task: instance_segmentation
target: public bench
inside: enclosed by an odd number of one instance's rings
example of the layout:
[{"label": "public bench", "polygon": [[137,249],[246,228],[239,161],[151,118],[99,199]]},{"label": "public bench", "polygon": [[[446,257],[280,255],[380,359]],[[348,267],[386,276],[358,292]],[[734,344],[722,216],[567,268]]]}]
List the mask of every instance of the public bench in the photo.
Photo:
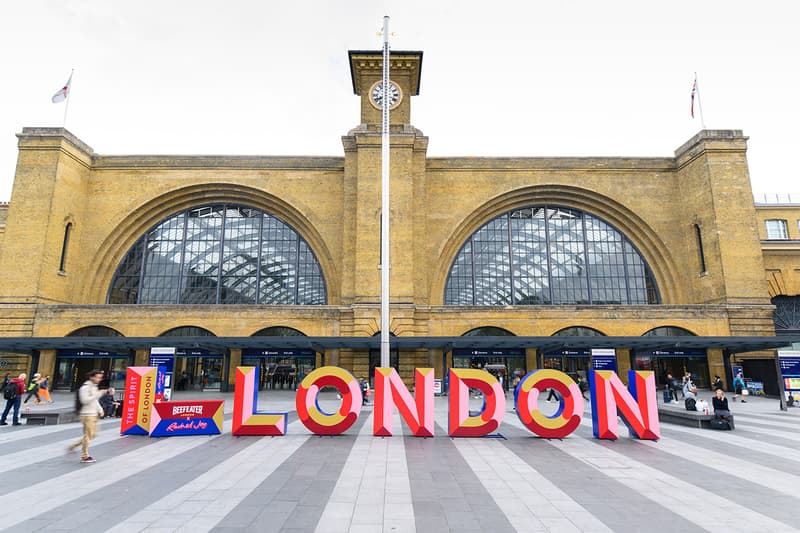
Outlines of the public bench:
[{"label": "public bench", "polygon": [[26,419],[26,423],[29,425],[54,425],[75,422],[79,420],[79,416],[71,411],[33,411],[21,413],[21,417]]},{"label": "public bench", "polygon": [[[675,406],[659,405],[658,409],[659,421],[703,429],[711,429],[711,425],[710,421],[714,418],[713,414],[706,415],[705,413],[694,411],[688,411],[682,406]],[[731,429],[735,429],[734,418],[731,414],[730,419]]]}]

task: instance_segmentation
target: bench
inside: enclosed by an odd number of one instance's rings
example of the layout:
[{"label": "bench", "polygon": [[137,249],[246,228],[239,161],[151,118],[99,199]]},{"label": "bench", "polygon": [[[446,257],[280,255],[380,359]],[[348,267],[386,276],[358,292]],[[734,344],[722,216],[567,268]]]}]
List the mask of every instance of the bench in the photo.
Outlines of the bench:
[{"label": "bench", "polygon": [[[710,421],[715,418],[713,414],[707,415],[701,412],[684,410],[686,408],[675,406],[658,406],[659,421],[703,429],[711,429]],[[729,418],[731,429],[735,429],[734,416],[731,414]]]},{"label": "bench", "polygon": [[22,413],[21,417],[26,419],[26,423],[29,425],[52,425],[69,423],[79,421],[79,416],[73,412],[69,411],[65,412],[63,411],[30,411],[32,412]]}]

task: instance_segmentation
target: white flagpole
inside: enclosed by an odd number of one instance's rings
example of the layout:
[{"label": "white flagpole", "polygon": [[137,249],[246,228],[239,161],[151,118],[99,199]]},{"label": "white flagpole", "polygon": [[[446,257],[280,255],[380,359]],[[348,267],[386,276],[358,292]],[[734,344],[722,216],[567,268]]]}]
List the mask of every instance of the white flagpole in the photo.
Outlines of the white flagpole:
[{"label": "white flagpole", "polygon": [[700,92],[698,80],[696,71],[695,74],[695,88],[697,97],[698,109],[701,121],[701,129],[705,130],[706,128],[704,120],[701,102]]},{"label": "white flagpole", "polygon": [[74,74],[74,70],[72,68],[70,76],[68,80],[68,86],[67,90],[65,106],[65,110],[63,118],[62,128],[66,130],[66,123],[69,104],[72,91],[72,78]]},{"label": "white flagpole", "polygon": [[390,115],[389,88],[389,17],[384,15],[383,32],[383,71],[382,86],[383,90],[382,105],[382,165],[381,188],[381,341],[381,367],[386,368],[390,366],[389,296],[389,168],[390,146],[389,119]]}]

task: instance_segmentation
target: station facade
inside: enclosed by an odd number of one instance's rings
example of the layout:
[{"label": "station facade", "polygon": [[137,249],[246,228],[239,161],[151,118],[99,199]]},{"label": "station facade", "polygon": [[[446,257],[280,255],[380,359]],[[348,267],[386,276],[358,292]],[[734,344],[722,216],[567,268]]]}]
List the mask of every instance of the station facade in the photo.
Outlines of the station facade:
[{"label": "station facade", "polygon": [[[380,360],[377,351],[347,348],[310,350],[282,349],[273,337],[366,337],[379,334],[380,289],[381,53],[351,50],[349,57],[354,92],[361,100],[359,123],[342,137],[343,154],[329,157],[240,156],[104,156],[62,128],[24,128],[19,137],[19,156],[11,202],[0,206],[0,337],[87,337],[81,349],[39,349],[29,355],[1,354],[8,373],[31,367],[52,378],[56,388],[71,389],[88,368],[104,367],[119,386],[127,366],[148,364],[147,347],[114,353],[92,346],[91,337],[163,337],[167,347],[170,337],[272,337],[263,349],[180,349],[174,377],[177,390],[220,390],[232,382],[236,365],[253,364],[263,368],[261,386],[291,388],[312,367],[333,363],[366,377]],[[422,52],[391,53],[391,335],[396,336],[758,336],[800,332],[800,202],[753,200],[746,155],[747,139],[739,130],[703,130],[679,147],[673,157],[427,157],[428,138],[410,122],[413,99],[420,91]],[[391,362],[408,381],[415,367],[434,367],[439,378],[448,367],[482,367],[511,381],[512,375],[546,366],[584,377],[592,362],[588,351],[564,349],[542,354],[531,348],[480,351],[432,349],[392,350]],[[658,379],[691,371],[702,387],[717,374],[729,381],[731,363],[743,364],[754,377],[775,378],[772,352],[735,354],[722,349],[638,352],[624,345],[616,348],[616,369],[653,369]]]}]

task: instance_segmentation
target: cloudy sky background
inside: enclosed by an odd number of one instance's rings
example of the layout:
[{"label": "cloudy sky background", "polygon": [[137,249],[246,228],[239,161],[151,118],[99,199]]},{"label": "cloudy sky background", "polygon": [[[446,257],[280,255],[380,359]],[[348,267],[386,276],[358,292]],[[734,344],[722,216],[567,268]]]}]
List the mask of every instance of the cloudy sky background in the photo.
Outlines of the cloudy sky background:
[{"label": "cloudy sky background", "polygon": [[100,154],[190,154],[343,155],[340,137],[359,122],[359,100],[352,92],[347,56],[348,49],[379,49],[383,14],[391,16],[392,49],[424,51],[421,92],[413,101],[412,123],[430,137],[429,156],[667,156],[701,129],[699,118],[690,118],[690,92],[694,71],[698,72],[705,121],[707,129],[740,129],[750,137],[748,155],[752,185],[756,192],[800,192],[794,156],[798,152],[800,35],[793,2],[720,0],[658,2],[561,0],[541,1],[404,1],[272,2],[71,0],[67,2],[27,0],[0,6],[0,200],[10,200],[17,155],[15,134],[27,126],[62,126],[64,106],[49,101],[75,68],[67,128]]}]

